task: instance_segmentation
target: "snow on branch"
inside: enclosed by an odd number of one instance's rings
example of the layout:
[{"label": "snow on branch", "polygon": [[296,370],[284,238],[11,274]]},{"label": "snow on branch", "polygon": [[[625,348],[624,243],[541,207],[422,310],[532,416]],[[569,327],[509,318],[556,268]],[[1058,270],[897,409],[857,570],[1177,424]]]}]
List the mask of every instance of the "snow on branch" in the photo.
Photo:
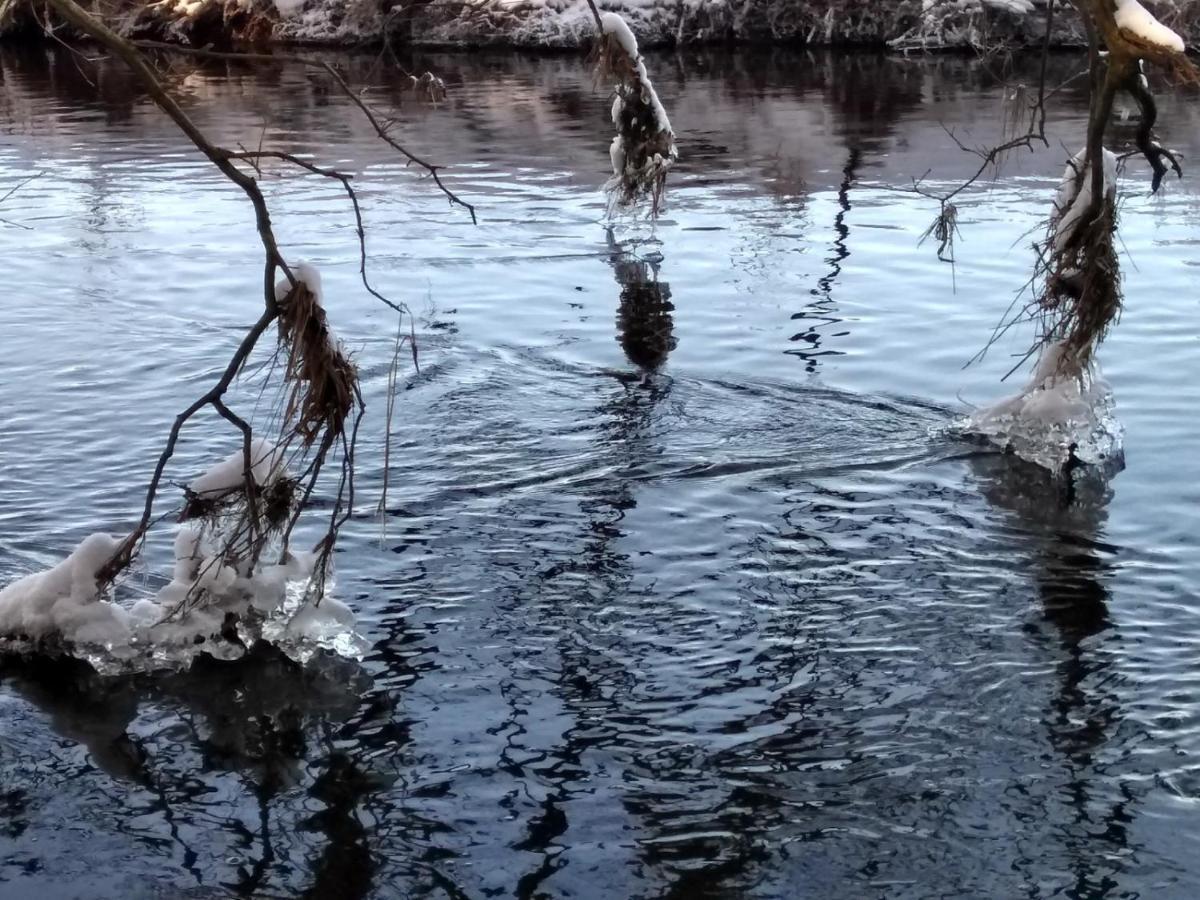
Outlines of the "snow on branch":
[{"label": "snow on branch", "polygon": [[1185,43],[1180,35],[1160,22],[1137,0],[1116,0],[1115,22],[1124,37],[1139,46],[1150,47],[1166,52],[1181,53],[1185,52]]},{"label": "snow on branch", "polygon": [[[275,237],[265,198],[255,177],[263,160],[275,160],[339,182],[349,198],[356,218],[362,284],[371,295],[403,315],[407,308],[384,297],[367,279],[363,222],[350,175],[320,167],[289,154],[267,150],[235,152],[213,144],[174,99],[138,47],[71,0],[47,0],[58,14],[120,58],[138,77],[154,101],[227,179],[241,188],[253,207],[263,254],[263,307],[214,383],[175,418],[150,479],[139,520],[125,536],[92,535],[59,565],[14,582],[0,593],[0,636],[73,644],[102,644],[111,652],[134,652],[134,644],[203,646],[206,652],[238,655],[263,634],[297,582],[300,600],[289,610],[324,638],[343,637],[350,612],[325,596],[336,540],[354,505],[355,447],[364,407],[356,367],[328,324],[318,272],[307,264],[286,262]],[[128,610],[114,602],[114,595],[129,588],[118,583],[142,549],[150,530],[164,518],[156,502],[185,427],[203,409],[211,409],[238,434],[240,448],[189,482],[178,514],[183,526],[176,539],[173,578],[153,599],[143,599]],[[265,413],[265,434],[231,407],[226,395],[246,370],[263,337],[274,328],[277,342],[263,371],[276,400]],[[440,181],[439,167],[425,162],[391,139],[385,124],[351,90],[339,73],[325,63],[304,63],[323,69],[365,114],[382,140],[425,169],[449,200],[475,213]],[[293,550],[293,534],[328,463],[331,500],[321,512],[322,535],[310,551]],[[242,60],[258,55],[172,50]]]},{"label": "snow on branch", "polygon": [[615,81],[615,96],[612,108],[612,120],[617,132],[610,147],[613,175],[606,185],[611,208],[632,206],[649,197],[651,215],[656,216],[660,210],[666,186],[667,175],[677,158],[674,133],[666,112],[650,79],[635,36],[623,19],[614,12],[596,16],[601,34],[597,51],[597,74]]}]

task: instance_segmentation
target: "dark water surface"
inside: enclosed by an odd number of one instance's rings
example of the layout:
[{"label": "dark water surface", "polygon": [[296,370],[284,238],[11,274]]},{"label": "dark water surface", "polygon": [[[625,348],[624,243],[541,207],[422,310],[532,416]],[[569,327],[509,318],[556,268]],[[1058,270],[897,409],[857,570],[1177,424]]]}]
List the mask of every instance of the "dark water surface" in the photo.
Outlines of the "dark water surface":
[{"label": "dark water surface", "polygon": [[[362,663],[300,672],[268,654],[183,675],[110,680],[11,658],[0,665],[0,896],[6,897],[1196,897],[1200,888],[1200,452],[1199,206],[1195,174],[1150,198],[1139,162],[1122,185],[1127,312],[1101,355],[1127,432],[1125,472],[1075,491],[942,432],[963,403],[991,400],[1028,331],[963,371],[1029,273],[1028,233],[1044,216],[1065,155],[1081,141],[1085,99],[1071,88],[1056,97],[1051,150],[1011,157],[1002,177],[963,202],[957,273],[916,244],[935,211],[930,202],[893,190],[930,169],[935,188],[970,171],[941,124],[975,145],[999,135],[1003,90],[983,65],[965,60],[834,58],[754,51],[653,59],[683,157],[660,225],[603,226],[609,104],[576,57],[427,56],[452,89],[440,108],[405,102],[397,135],[452,168],[446,180],[479,206],[478,228],[378,143],[354,108],[301,68],[178,68],[171,76],[191,115],[224,144],[271,145],[358,173],[377,282],[417,310],[421,374],[406,369],[394,426],[387,516],[379,517],[386,384],[396,321],[359,286],[353,220],[335,186],[305,178],[266,179],[285,252],[323,268],[332,320],[358,356],[371,413],[364,426],[358,508],[340,547],[336,596],[354,606],[373,648]],[[0,583],[50,563],[92,530],[128,527],[169,420],[208,384],[258,309],[259,263],[249,209],[112,65],[0,51],[0,195],[27,174],[45,173],[4,203],[0,228]],[[1163,98],[1163,139],[1200,161],[1200,106],[1184,96]],[[176,481],[235,446],[229,433],[206,419],[182,447]],[[404,98],[362,57],[343,61],[380,106]]]}]

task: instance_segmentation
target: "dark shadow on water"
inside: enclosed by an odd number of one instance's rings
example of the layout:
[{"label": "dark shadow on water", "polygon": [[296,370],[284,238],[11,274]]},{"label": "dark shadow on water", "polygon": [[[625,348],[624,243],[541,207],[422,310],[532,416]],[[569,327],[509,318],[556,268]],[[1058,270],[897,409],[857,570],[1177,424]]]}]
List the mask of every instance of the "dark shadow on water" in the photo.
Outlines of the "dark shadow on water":
[{"label": "dark shadow on water", "polygon": [[800,345],[785,352],[804,361],[806,371],[811,374],[816,372],[819,360],[824,357],[842,355],[842,351],[823,348],[823,339],[846,337],[849,331],[826,332],[830,327],[839,325],[844,321],[839,315],[833,291],[844,265],[850,254],[849,241],[850,229],[846,219],[852,208],[850,195],[863,161],[862,150],[853,145],[849,150],[837,196],[838,211],[834,219],[834,235],[831,255],[824,260],[829,268],[810,292],[813,299],[800,311],[792,314],[791,320],[807,323],[806,330],[795,333],[789,340]]},{"label": "dark shadow on water", "polygon": [[620,289],[617,318],[617,338],[628,360],[649,376],[658,371],[665,363],[670,353],[677,345],[672,314],[675,308],[671,301],[671,289],[669,284],[658,279],[661,255],[655,253],[642,256],[618,243],[611,227],[607,232],[609,261]]},{"label": "dark shadow on water", "polygon": [[1104,541],[1107,508],[1113,496],[1112,478],[1116,472],[1087,467],[1058,475],[1009,455],[988,454],[974,458],[971,465],[985,497],[996,507],[1007,511],[1032,543],[1031,572],[1039,597],[1042,624],[1029,624],[1032,639],[1049,639],[1047,650],[1056,656],[1057,689],[1043,718],[1048,740],[1066,774],[1061,800],[1073,811],[1075,827],[1062,829],[1064,862],[1076,880],[1066,895],[1081,898],[1104,898],[1117,889],[1122,860],[1129,855],[1128,827],[1134,818],[1133,798],[1104,773],[1108,747],[1125,719],[1113,688],[1120,676],[1106,647],[1119,639],[1109,611],[1110,593],[1106,583],[1112,577],[1119,548]]},{"label": "dark shadow on water", "polygon": [[[561,602],[581,617],[591,609],[631,590],[632,569],[629,555],[618,546],[625,534],[623,523],[629,512],[637,507],[638,476],[660,453],[654,435],[656,409],[670,396],[671,380],[660,373],[676,343],[673,328],[671,288],[657,276],[663,259],[656,253],[642,253],[636,243],[619,243],[610,228],[607,237],[610,263],[618,289],[616,336],[630,363],[639,371],[634,379],[622,372],[611,373],[617,384],[593,413],[600,425],[596,437],[601,452],[611,460],[611,473],[592,484],[579,502],[585,530],[577,553],[540,574],[551,592],[559,579],[581,587],[571,589]],[[512,896],[525,900],[556,895],[547,892],[546,885],[567,863],[569,844],[563,839],[572,825],[567,813],[591,792],[585,755],[620,737],[611,723],[621,718],[622,710],[612,697],[614,686],[629,682],[624,666],[569,628],[563,629],[555,645],[557,665],[546,674],[570,721],[539,769],[540,780],[547,785],[540,809],[528,819],[525,837],[512,849],[537,856],[538,863],[516,878]],[[514,708],[512,721],[505,727],[517,727],[524,711]]]},{"label": "dark shadow on water", "polygon": [[[176,843],[181,867],[198,885],[214,883],[210,846],[187,835],[206,822],[245,849],[241,860],[220,884],[234,896],[257,896],[272,889],[279,864],[308,872],[312,883],[295,891],[299,896],[361,898],[373,891],[375,864],[366,831],[357,813],[362,803],[389,783],[359,750],[340,749],[335,739],[338,731],[353,730],[366,711],[377,719],[379,696],[367,700],[372,684],[357,664],[322,654],[303,667],[266,643],[258,643],[239,661],[221,661],[201,655],[188,671],[117,677],[98,676],[88,664],[70,657],[0,656],[0,684],[45,715],[56,735],[84,746],[92,763],[112,780],[154,797],[147,808],[130,793],[129,806],[112,812],[133,822],[153,813],[162,819],[152,844]],[[299,791],[310,798],[312,812],[300,821],[279,819],[280,797]],[[276,845],[293,846],[293,828],[314,836],[318,850],[308,860],[290,859]],[[35,780],[64,778],[51,761],[39,765]],[[233,776],[240,789],[233,797],[223,772]],[[159,726],[148,730],[140,719],[148,716]]]}]

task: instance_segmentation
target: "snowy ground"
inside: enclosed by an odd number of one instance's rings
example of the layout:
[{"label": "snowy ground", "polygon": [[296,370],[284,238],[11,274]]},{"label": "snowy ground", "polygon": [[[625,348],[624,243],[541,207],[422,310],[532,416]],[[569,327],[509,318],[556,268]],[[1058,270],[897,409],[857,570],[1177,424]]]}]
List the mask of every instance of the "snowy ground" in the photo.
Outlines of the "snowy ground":
[{"label": "snowy ground", "polygon": [[[802,42],[812,44],[888,44],[903,50],[940,49],[996,43],[1034,44],[1042,38],[1047,0],[726,0],[598,0],[600,12],[617,12],[628,22],[642,46],[725,40]],[[424,45],[495,45],[546,48],[568,48],[580,46],[596,28],[586,0],[426,0],[402,6],[358,0],[277,0],[284,17],[275,33],[287,40],[341,43],[375,39],[390,33]],[[1146,4],[1166,22],[1192,36],[1200,29],[1200,5],[1194,0],[1147,0]],[[1054,36],[1057,44],[1079,43],[1082,38],[1072,11],[1060,4]],[[1139,6],[1131,0],[1122,0],[1122,6]]]},{"label": "snowy ground", "polygon": [[[581,47],[595,31],[595,19],[584,0],[320,0],[123,0],[123,23],[141,36],[201,45],[223,40],[348,46],[386,41],[438,46],[494,46],[560,49]],[[1020,46],[1040,43],[1048,0],[717,0],[597,0],[599,11],[621,14],[643,47],[719,41],[778,41],[816,45],[887,45],[906,52],[988,45]],[[1200,37],[1200,0],[1146,0],[1145,6],[1194,45]],[[1074,11],[1059,3],[1053,41],[1060,46],[1082,42]],[[0,6],[0,35],[23,28],[41,30],[23,5]],[[1137,16],[1141,6],[1131,0],[1121,0],[1126,15]]]},{"label": "snowy ground", "polygon": [[[885,4],[874,0],[599,0],[599,10],[621,14],[644,47],[721,40],[786,41],[816,44],[881,44],[898,41],[904,47],[936,48],[968,44],[990,38],[1030,42],[1039,38],[1046,0],[897,0]],[[375,40],[386,34],[426,45],[498,45],[552,49],[579,47],[596,29],[587,0],[433,0],[403,7],[353,0],[279,0],[287,5],[275,34],[282,39],[303,42],[342,43]],[[1077,41],[1079,36],[1069,27],[1058,31],[1059,42]]]}]

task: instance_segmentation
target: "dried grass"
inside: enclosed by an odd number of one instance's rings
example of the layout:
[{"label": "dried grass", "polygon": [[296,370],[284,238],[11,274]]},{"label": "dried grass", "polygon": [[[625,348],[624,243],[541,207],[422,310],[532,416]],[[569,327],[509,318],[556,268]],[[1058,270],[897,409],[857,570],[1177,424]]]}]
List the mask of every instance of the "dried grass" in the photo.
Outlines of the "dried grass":
[{"label": "dried grass", "polygon": [[948,201],[943,203],[937,216],[921,237],[918,245],[922,245],[931,237],[938,242],[937,257],[944,262],[954,263],[954,244],[956,237],[962,236],[957,223],[958,210],[954,203]]},{"label": "dried grass", "polygon": [[287,388],[282,418],[286,444],[290,436],[298,437],[307,448],[320,436],[326,434],[335,439],[343,434],[355,400],[357,370],[330,333],[325,312],[314,293],[302,281],[298,281],[279,304],[278,330],[280,346],[284,363],[284,381]]},{"label": "dried grass", "polygon": [[[1115,199],[1110,195],[1105,197],[1099,215],[1089,221],[1082,221],[1077,225],[1072,240],[1056,254],[1043,249],[1048,263],[1042,292],[1038,300],[1044,341],[1061,340],[1064,346],[1063,358],[1081,370],[1087,367],[1099,345],[1119,318],[1122,307],[1121,275],[1115,245],[1117,214]],[[1052,236],[1045,246],[1052,246]]]},{"label": "dried grass", "polygon": [[673,131],[662,126],[659,113],[661,106],[653,87],[644,76],[645,69],[639,58],[632,58],[615,34],[602,32],[595,49],[595,70],[597,81],[614,83],[619,107],[614,123],[620,143],[620,157],[614,156],[614,175],[606,186],[613,207],[631,207],[648,198],[652,217],[658,215],[665,194],[667,175],[677,155]]}]

